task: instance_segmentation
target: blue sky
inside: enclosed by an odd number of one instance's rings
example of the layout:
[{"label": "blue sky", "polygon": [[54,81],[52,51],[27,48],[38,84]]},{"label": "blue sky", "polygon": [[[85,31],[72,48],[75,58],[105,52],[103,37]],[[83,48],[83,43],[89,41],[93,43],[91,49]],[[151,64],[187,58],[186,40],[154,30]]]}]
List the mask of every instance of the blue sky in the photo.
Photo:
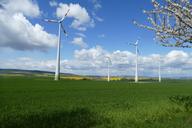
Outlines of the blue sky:
[{"label": "blue sky", "polygon": [[[105,66],[102,66],[100,60],[105,65],[105,59],[101,59],[100,56],[111,55],[109,56],[114,56],[114,68],[113,74],[126,75],[131,75],[135,72],[133,70],[134,62],[131,58],[134,53],[134,48],[126,44],[133,42],[135,42],[139,37],[140,41],[139,47],[141,55],[141,65],[145,65],[146,59],[152,59],[151,58],[154,54],[158,54],[168,58],[173,56],[177,58],[168,64],[166,62],[162,62],[166,68],[173,68],[175,63],[180,61],[180,57],[186,57],[186,59],[179,63],[171,74],[177,73],[179,75],[184,75],[191,76],[189,69],[191,72],[192,67],[190,67],[192,49],[166,48],[161,46],[154,42],[154,33],[150,31],[139,28],[132,23],[134,19],[141,23],[147,24],[146,17],[143,13],[143,9],[148,10],[152,9],[151,1],[147,0],[121,0],[115,1],[93,0],[54,0],[46,1],[38,0],[34,1],[28,0],[17,0],[13,1],[9,0],[4,0],[0,3],[5,8],[1,9],[0,21],[4,24],[0,26],[1,33],[12,31],[16,31],[12,36],[4,35],[8,37],[6,39],[0,36],[0,47],[1,51],[0,58],[1,62],[0,68],[19,68],[26,69],[49,70],[54,71],[54,61],[56,57],[56,47],[52,46],[56,43],[56,38],[58,31],[58,25],[44,22],[42,19],[46,18],[53,19],[60,18],[60,16],[65,14],[66,7],[71,7],[72,13],[65,19],[64,24],[65,28],[68,33],[68,37],[65,37],[62,33],[62,45],[61,52],[63,61],[61,65],[63,65],[62,72],[70,72],[80,74],[95,74],[104,75],[103,71],[105,71]],[[15,20],[10,21],[10,24],[14,24],[8,26],[5,22],[5,17],[16,17],[19,23],[24,23],[25,28],[22,28],[24,32],[19,32],[14,26],[16,23],[11,23]],[[146,75],[155,74],[155,71],[148,71],[149,66],[145,66],[140,69],[141,75]],[[117,63],[118,61],[115,55],[118,51],[122,56],[121,60],[125,55],[130,62]],[[119,65],[126,65],[124,68],[128,70],[129,73],[123,72],[119,69]],[[19,38],[22,34],[26,34],[28,44],[26,47],[26,41]],[[37,60],[46,64],[50,62],[50,66],[39,66]],[[29,29],[38,28],[35,24],[39,25],[44,29],[40,29],[32,31]],[[187,61],[187,71],[185,67],[178,67]],[[93,73],[95,68],[95,65],[101,72]],[[9,10],[13,4],[18,7],[13,8],[13,12]],[[43,31],[47,34],[34,34],[39,31]],[[31,27],[27,28],[27,22],[31,23]],[[28,64],[23,65],[22,61],[27,61]],[[96,61],[92,64],[89,62],[93,60]],[[59,13],[59,8],[64,14]],[[14,65],[9,63],[19,63]],[[83,68],[88,69],[86,72]],[[78,23],[74,23],[75,19]],[[32,41],[28,41],[29,37]],[[164,72],[166,75],[170,73]],[[149,60],[146,63],[151,63]],[[156,67],[151,65],[154,69]],[[30,32],[25,32],[25,30]]]}]

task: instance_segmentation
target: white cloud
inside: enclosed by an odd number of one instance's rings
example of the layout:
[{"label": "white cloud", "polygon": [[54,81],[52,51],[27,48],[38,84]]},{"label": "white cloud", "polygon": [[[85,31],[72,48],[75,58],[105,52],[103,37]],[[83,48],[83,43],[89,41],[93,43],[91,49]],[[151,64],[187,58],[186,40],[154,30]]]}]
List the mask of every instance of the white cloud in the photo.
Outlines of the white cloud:
[{"label": "white cloud", "polygon": [[86,37],[86,35],[82,33],[76,33],[76,35],[84,38]]},{"label": "white cloud", "polygon": [[97,15],[95,11],[93,11],[92,14],[93,18],[100,22],[103,22],[104,20],[104,19],[98,16]]},{"label": "white cloud", "polygon": [[101,8],[102,8],[102,6],[98,0],[92,0],[92,2],[94,5],[94,9],[97,10]]},{"label": "white cloud", "polygon": [[180,51],[176,50],[174,50],[170,52],[165,56],[167,61],[165,62],[168,64],[179,62],[181,63],[182,62],[186,62],[189,56],[188,54],[183,51],[179,50]]},{"label": "white cloud", "polygon": [[37,60],[36,58],[34,59],[35,58],[25,57],[18,57],[20,58],[16,58],[12,60],[8,60],[6,61],[0,62],[1,65],[3,65],[5,66],[0,68],[13,69],[23,69],[38,70],[46,70],[53,71],[55,70],[55,66],[56,62],[55,60]]},{"label": "white cloud", "polygon": [[21,13],[26,16],[33,17],[39,16],[40,14],[40,10],[38,6],[34,1],[30,0],[1,0],[0,3],[6,10],[7,12],[11,14],[16,13]]},{"label": "white cloud", "polygon": [[[41,25],[37,24],[33,25],[26,17],[27,16],[33,17],[39,15],[39,12],[38,5],[30,0],[23,0],[22,4],[22,0],[18,0],[14,1],[9,0],[5,2],[0,2],[5,8],[1,9],[0,10],[0,38],[1,39],[0,43],[0,47],[7,47],[18,50],[40,50],[44,51],[51,47],[54,47],[56,43],[56,35],[54,35],[47,33]],[[27,4],[25,6],[24,2],[25,3]],[[14,4],[16,4],[15,8]]]},{"label": "white cloud", "polygon": [[97,46],[89,49],[75,50],[74,55],[74,56],[77,60],[81,60],[85,61],[89,60],[90,61],[99,60],[103,60],[104,57],[107,52],[100,46]]},{"label": "white cloud", "polygon": [[85,31],[87,28],[88,27],[94,27],[94,23],[93,19],[91,19],[87,11],[84,7],[82,7],[78,4],[74,4],[70,3],[68,6],[68,4],[60,3],[59,6],[56,11],[56,15],[61,18],[62,17],[64,16],[68,9],[70,9],[70,11],[67,17],[75,18],[74,19],[71,25],[71,27],[72,27],[81,31]]},{"label": "white cloud", "polygon": [[59,4],[54,0],[50,1],[49,0],[49,4],[51,7],[55,7]]},{"label": "white cloud", "polygon": [[104,21],[101,17],[95,16],[94,17],[97,21],[102,22]]},{"label": "white cloud", "polygon": [[71,43],[75,45],[80,46],[82,48],[86,48],[88,46],[87,43],[86,44],[82,37],[76,37],[74,38],[73,39]]},{"label": "white cloud", "polygon": [[[135,54],[131,52],[127,51],[122,51],[118,50],[110,52],[107,51],[100,46],[98,46],[91,48],[87,49],[75,50],[74,54],[74,58],[69,60],[61,60],[61,71],[71,73],[85,75],[106,75],[107,71],[107,65],[106,56],[110,56],[112,61],[111,70],[111,74],[116,76],[121,75],[134,75],[135,69]],[[161,63],[162,67],[162,73],[163,77],[172,76],[192,76],[192,54],[181,51],[171,51],[165,55],[161,55],[162,61]],[[33,69],[44,70],[55,71],[55,60],[39,60],[31,58],[26,57],[22,57],[16,59],[4,61],[0,61],[0,68],[10,68]],[[159,59],[160,55],[156,54],[152,54],[147,56],[139,56],[139,76],[149,76],[158,77],[158,67]],[[170,62],[167,57],[175,60]],[[186,61],[180,61],[184,57]]]},{"label": "white cloud", "polygon": [[105,38],[105,34],[101,34],[97,36],[100,38]]}]

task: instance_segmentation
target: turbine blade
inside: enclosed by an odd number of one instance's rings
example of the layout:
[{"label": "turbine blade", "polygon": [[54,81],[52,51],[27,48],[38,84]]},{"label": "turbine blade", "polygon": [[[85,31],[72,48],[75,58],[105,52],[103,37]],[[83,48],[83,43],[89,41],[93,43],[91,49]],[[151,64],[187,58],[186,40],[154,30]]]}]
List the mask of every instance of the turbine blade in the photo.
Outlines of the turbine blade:
[{"label": "turbine blade", "polygon": [[70,10],[69,8],[67,12],[62,19],[59,21],[62,22],[68,14]]},{"label": "turbine blade", "polygon": [[45,19],[44,20],[45,22],[58,23],[58,21],[57,20]]},{"label": "turbine blade", "polygon": [[69,8],[67,12],[65,15],[65,18],[67,16],[70,10]]},{"label": "turbine blade", "polygon": [[61,27],[65,35],[67,36],[67,33],[64,28],[63,24],[61,22]]},{"label": "turbine blade", "polygon": [[111,65],[112,63],[111,58],[108,56],[106,57],[110,63]]}]

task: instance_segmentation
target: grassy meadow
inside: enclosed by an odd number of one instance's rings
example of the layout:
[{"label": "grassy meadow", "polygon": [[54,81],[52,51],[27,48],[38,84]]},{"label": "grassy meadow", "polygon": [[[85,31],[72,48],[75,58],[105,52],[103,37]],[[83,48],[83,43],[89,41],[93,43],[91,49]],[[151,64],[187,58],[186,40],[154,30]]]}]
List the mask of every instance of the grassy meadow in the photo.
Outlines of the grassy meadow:
[{"label": "grassy meadow", "polygon": [[0,128],[192,128],[192,112],[190,109],[186,111],[182,105],[176,104],[170,101],[169,97],[174,96],[192,96],[192,80],[166,80],[161,83],[155,82],[145,82],[137,84],[127,81],[114,81],[108,82],[104,81],[84,80],[69,80],[53,81],[52,78],[28,77],[0,77]]}]

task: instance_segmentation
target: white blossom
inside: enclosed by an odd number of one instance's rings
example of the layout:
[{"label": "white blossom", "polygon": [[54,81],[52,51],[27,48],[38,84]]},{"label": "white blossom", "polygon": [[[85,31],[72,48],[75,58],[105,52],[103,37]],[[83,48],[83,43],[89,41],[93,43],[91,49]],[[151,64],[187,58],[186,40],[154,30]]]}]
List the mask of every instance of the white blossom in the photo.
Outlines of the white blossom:
[{"label": "white blossom", "polygon": [[147,20],[150,22],[151,26],[148,26],[140,24],[135,21],[134,20],[134,24],[138,25],[140,27],[148,29],[153,31],[157,34],[156,35],[157,40],[159,40],[161,45],[169,47],[177,47],[192,48],[192,6],[190,2],[190,0],[165,0],[165,4],[161,4],[155,0],[152,0],[153,8],[152,10],[148,11],[144,10],[143,12],[148,16]]}]

